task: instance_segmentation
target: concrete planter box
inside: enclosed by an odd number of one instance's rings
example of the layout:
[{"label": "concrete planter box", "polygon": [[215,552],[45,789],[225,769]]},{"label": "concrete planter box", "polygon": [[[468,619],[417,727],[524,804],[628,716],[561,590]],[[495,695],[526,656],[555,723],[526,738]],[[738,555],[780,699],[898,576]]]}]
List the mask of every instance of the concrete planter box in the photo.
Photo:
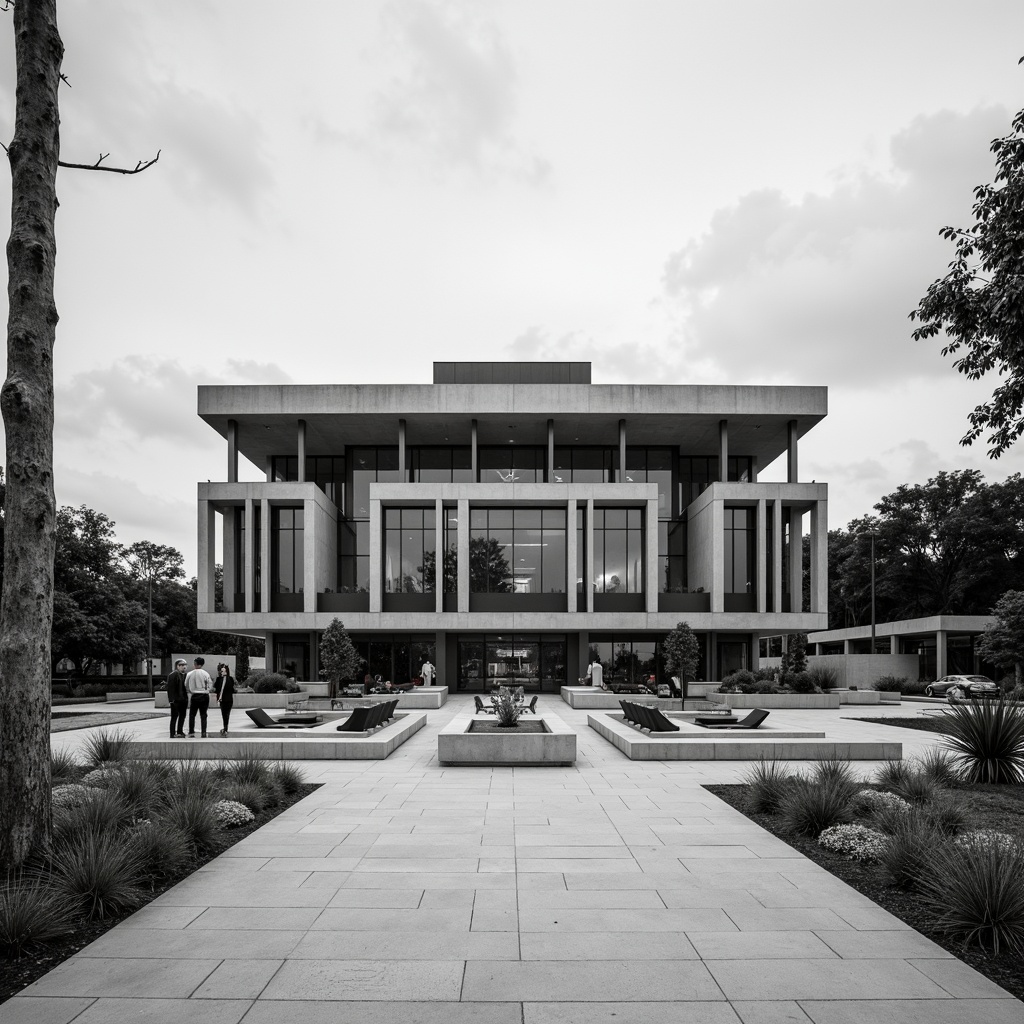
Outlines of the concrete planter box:
[{"label": "concrete planter box", "polygon": [[838,694],[841,705],[878,705],[881,701],[881,697],[879,691],[869,690],[854,690],[843,688],[837,688],[827,691],[831,694]]},{"label": "concrete planter box", "polygon": [[[305,699],[311,695],[307,693],[274,693],[268,694],[246,693],[235,693],[233,701],[233,709],[239,709],[254,708],[285,709],[293,702]],[[168,708],[169,704],[166,691],[158,691],[155,695],[155,707],[160,708]],[[216,709],[217,703],[215,698],[211,694],[211,707]]]},{"label": "concrete planter box", "polygon": [[840,704],[840,694],[833,692],[822,694],[738,694],[717,692],[709,695],[709,699],[726,704],[733,709],[811,709],[838,708]]},{"label": "concrete planter box", "polygon": [[109,692],[105,695],[107,702],[114,703],[129,701],[147,700],[150,695],[146,692],[131,692],[126,691],[122,692]]},{"label": "concrete planter box", "polygon": [[[543,722],[546,728],[544,733],[523,733],[515,730],[499,733],[474,733],[469,731],[475,715],[466,714],[458,716],[438,733],[438,760],[443,765],[483,766],[569,766],[576,761],[576,735],[558,716],[547,714],[535,718],[529,715],[527,720]],[[494,721],[488,716],[479,716],[478,721]]]},{"label": "concrete planter box", "polygon": [[346,707],[355,706],[366,706],[395,699],[399,701],[398,708],[407,709],[438,709],[446,703],[448,698],[448,687],[416,687],[408,691],[402,691],[392,694],[369,694],[362,697],[347,697],[343,696],[338,699],[344,702]]}]

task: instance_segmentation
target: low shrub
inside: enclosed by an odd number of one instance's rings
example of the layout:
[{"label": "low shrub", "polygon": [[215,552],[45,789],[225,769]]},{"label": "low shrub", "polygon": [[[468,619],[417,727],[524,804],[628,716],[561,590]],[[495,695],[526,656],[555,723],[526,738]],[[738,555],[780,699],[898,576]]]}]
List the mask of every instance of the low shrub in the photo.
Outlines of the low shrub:
[{"label": "low shrub", "polygon": [[947,741],[952,751],[952,758],[967,783],[1018,783],[1024,780],[1024,706],[999,700],[953,704],[947,708],[944,715],[947,732]]},{"label": "low shrub", "polygon": [[940,748],[932,747],[916,757],[915,762],[917,770],[921,775],[931,780],[936,786],[947,789],[956,787],[960,781],[960,774],[949,752]]},{"label": "low shrub", "polygon": [[818,690],[822,691],[837,688],[839,684],[839,675],[838,670],[829,666],[819,664],[810,668],[806,673],[810,681]]},{"label": "low shrub", "polygon": [[78,806],[90,799],[92,788],[78,783],[68,783],[61,785],[55,786],[51,793],[51,803],[54,813],[58,813],[67,808]]},{"label": "low shrub", "polygon": [[940,928],[970,943],[974,942],[998,955],[1002,949],[1017,953],[1024,951],[1024,845],[1019,842],[1006,843],[987,840],[969,840],[951,843],[936,852],[931,875],[921,880],[921,897],[936,913]]},{"label": "low shrub", "polygon": [[187,792],[173,794],[167,802],[162,815],[163,819],[180,829],[196,852],[200,854],[215,853],[222,847],[223,841],[222,829],[214,809],[214,802],[208,793]]},{"label": "low shrub", "polygon": [[790,673],[787,678],[787,686],[791,692],[802,694],[812,694],[820,691],[822,684],[817,680],[815,673],[822,670],[811,669],[807,671]]},{"label": "low shrub", "polygon": [[59,893],[50,885],[41,879],[31,880],[16,876],[0,887],[0,951],[9,956],[19,957],[26,948],[61,936],[73,931],[73,920]]},{"label": "low shrub", "polygon": [[933,868],[932,862],[937,851],[946,844],[945,837],[918,811],[913,809],[894,817],[888,841],[881,850],[879,859],[895,885],[905,888],[916,888],[922,880],[928,878]]},{"label": "low shrub", "polygon": [[503,728],[516,728],[523,709],[523,705],[516,700],[512,692],[508,687],[500,686],[496,695],[491,696],[491,703],[493,707],[496,724]]},{"label": "low shrub", "polygon": [[290,796],[297,794],[304,783],[304,776],[299,769],[285,762],[280,762],[273,765],[273,775],[283,794]]},{"label": "low shrub", "polygon": [[748,787],[746,797],[748,809],[755,813],[776,813],[783,796],[792,784],[793,777],[785,766],[778,761],[762,761],[755,762],[747,771],[742,780]]},{"label": "low shrub", "polygon": [[66,748],[51,751],[50,758],[50,766],[51,784],[56,785],[63,783],[77,782],[84,772],[84,766],[80,764],[73,752]]},{"label": "low shrub", "polygon": [[[723,692],[755,692],[751,690],[746,690],[743,688],[752,686],[758,682],[763,682],[766,680],[759,680],[755,677],[754,673],[746,669],[740,669],[726,676],[722,681]],[[731,689],[725,691],[726,686]]]},{"label": "low shrub", "polygon": [[[883,691],[907,693],[912,692],[906,688],[911,685],[907,677],[903,676],[887,675],[883,675],[874,680],[872,688],[879,691]],[[921,683],[919,692],[923,693],[925,684]]]},{"label": "low shrub", "polygon": [[959,846],[972,845],[992,845],[1009,848],[1013,847],[1017,840],[1009,834],[989,829],[966,831],[954,839],[954,844]]},{"label": "low shrub", "polygon": [[252,822],[255,816],[252,810],[244,803],[230,799],[218,800],[213,806],[215,813],[221,826],[226,829],[240,826]]},{"label": "low shrub", "polygon": [[102,764],[86,772],[81,779],[82,784],[92,788],[108,788],[116,778],[120,776],[122,768],[121,763],[114,763]]},{"label": "low shrub", "polygon": [[80,916],[89,922],[119,915],[139,905],[145,897],[142,886],[144,867],[139,849],[127,839],[122,830],[95,831],[89,830],[53,846],[51,856],[53,887],[62,899]]},{"label": "low shrub", "polygon": [[275,693],[286,690],[288,681],[284,675],[277,673],[271,672],[261,675],[253,684],[254,692],[261,694]]},{"label": "low shrub", "polygon": [[83,744],[83,753],[87,767],[92,768],[113,762],[122,762],[128,760],[131,740],[131,734],[125,730],[115,729],[103,729],[98,731],[92,731]]},{"label": "low shrub", "polygon": [[760,682],[768,682],[774,684],[778,684],[779,670],[777,667],[760,667],[753,672],[755,681]]},{"label": "low shrub", "polygon": [[831,826],[850,822],[852,815],[852,791],[846,780],[833,780],[821,782],[797,776],[780,799],[778,809],[782,830],[795,834],[816,837],[825,829]]},{"label": "low shrub", "polygon": [[862,789],[857,792],[854,799],[856,810],[868,813],[873,813],[881,808],[890,808],[902,811],[908,810],[910,806],[908,801],[892,792],[869,789]]},{"label": "low shrub", "polygon": [[875,830],[859,824],[841,824],[827,828],[819,834],[818,843],[824,848],[860,861],[870,862],[877,861],[887,840],[885,835]]}]

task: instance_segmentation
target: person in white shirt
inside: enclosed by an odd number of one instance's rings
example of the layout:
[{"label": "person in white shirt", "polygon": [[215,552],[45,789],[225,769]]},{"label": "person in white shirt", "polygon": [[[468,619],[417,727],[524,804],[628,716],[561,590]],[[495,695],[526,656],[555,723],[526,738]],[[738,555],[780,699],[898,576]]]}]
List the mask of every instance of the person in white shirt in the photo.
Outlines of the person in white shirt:
[{"label": "person in white shirt", "polygon": [[197,656],[194,660],[194,667],[186,677],[185,682],[189,697],[189,727],[188,736],[193,739],[195,735],[195,720],[198,713],[200,718],[202,739],[207,737],[207,725],[210,696],[213,685],[212,679],[204,668],[205,659]]},{"label": "person in white shirt", "polygon": [[424,686],[432,686],[435,672],[435,669],[431,662],[427,659],[421,667],[421,678],[422,676]]},{"label": "person in white shirt", "polygon": [[603,689],[603,667],[599,659],[595,659],[587,668],[586,678],[590,681],[590,685]]}]

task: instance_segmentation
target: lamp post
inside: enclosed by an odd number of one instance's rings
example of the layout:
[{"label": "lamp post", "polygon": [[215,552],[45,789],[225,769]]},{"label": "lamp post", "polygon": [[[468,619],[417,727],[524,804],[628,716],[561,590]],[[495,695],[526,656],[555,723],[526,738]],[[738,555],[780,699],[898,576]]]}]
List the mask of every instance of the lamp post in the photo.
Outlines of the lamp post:
[{"label": "lamp post", "polygon": [[876,605],[875,600],[876,596],[875,583],[875,539],[878,534],[877,530],[872,529],[864,531],[870,538],[871,545],[870,566],[870,614],[871,640],[870,653],[873,657],[875,653],[876,625]]}]

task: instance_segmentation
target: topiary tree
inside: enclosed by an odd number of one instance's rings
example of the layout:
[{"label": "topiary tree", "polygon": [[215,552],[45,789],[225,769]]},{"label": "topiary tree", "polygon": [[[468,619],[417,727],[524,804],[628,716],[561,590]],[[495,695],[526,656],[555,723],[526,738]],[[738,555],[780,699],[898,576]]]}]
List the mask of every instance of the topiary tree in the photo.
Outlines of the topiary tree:
[{"label": "topiary tree", "polygon": [[978,650],[982,658],[1001,668],[1013,668],[1016,686],[1020,686],[1022,679],[1022,664],[1024,660],[1024,591],[1006,591],[991,610],[996,620],[989,624],[979,641]]},{"label": "topiary tree", "polygon": [[688,696],[688,683],[695,674],[701,655],[700,644],[687,622],[679,622],[662,643],[662,648],[669,671],[680,677],[683,699]]},{"label": "topiary tree", "polygon": [[248,638],[238,638],[235,646],[236,664],[235,676],[236,680],[239,684],[245,683],[248,678],[250,672],[249,649]]},{"label": "topiary tree", "polygon": [[786,647],[782,655],[779,677],[780,684],[789,685],[793,677],[807,671],[807,662],[806,649],[807,637],[805,633],[788,634]]},{"label": "topiary tree", "polygon": [[336,696],[339,681],[343,678],[355,678],[360,664],[360,657],[342,623],[338,618],[334,618],[322,634],[320,645],[320,665],[326,672],[331,684],[330,689],[332,697]]}]

